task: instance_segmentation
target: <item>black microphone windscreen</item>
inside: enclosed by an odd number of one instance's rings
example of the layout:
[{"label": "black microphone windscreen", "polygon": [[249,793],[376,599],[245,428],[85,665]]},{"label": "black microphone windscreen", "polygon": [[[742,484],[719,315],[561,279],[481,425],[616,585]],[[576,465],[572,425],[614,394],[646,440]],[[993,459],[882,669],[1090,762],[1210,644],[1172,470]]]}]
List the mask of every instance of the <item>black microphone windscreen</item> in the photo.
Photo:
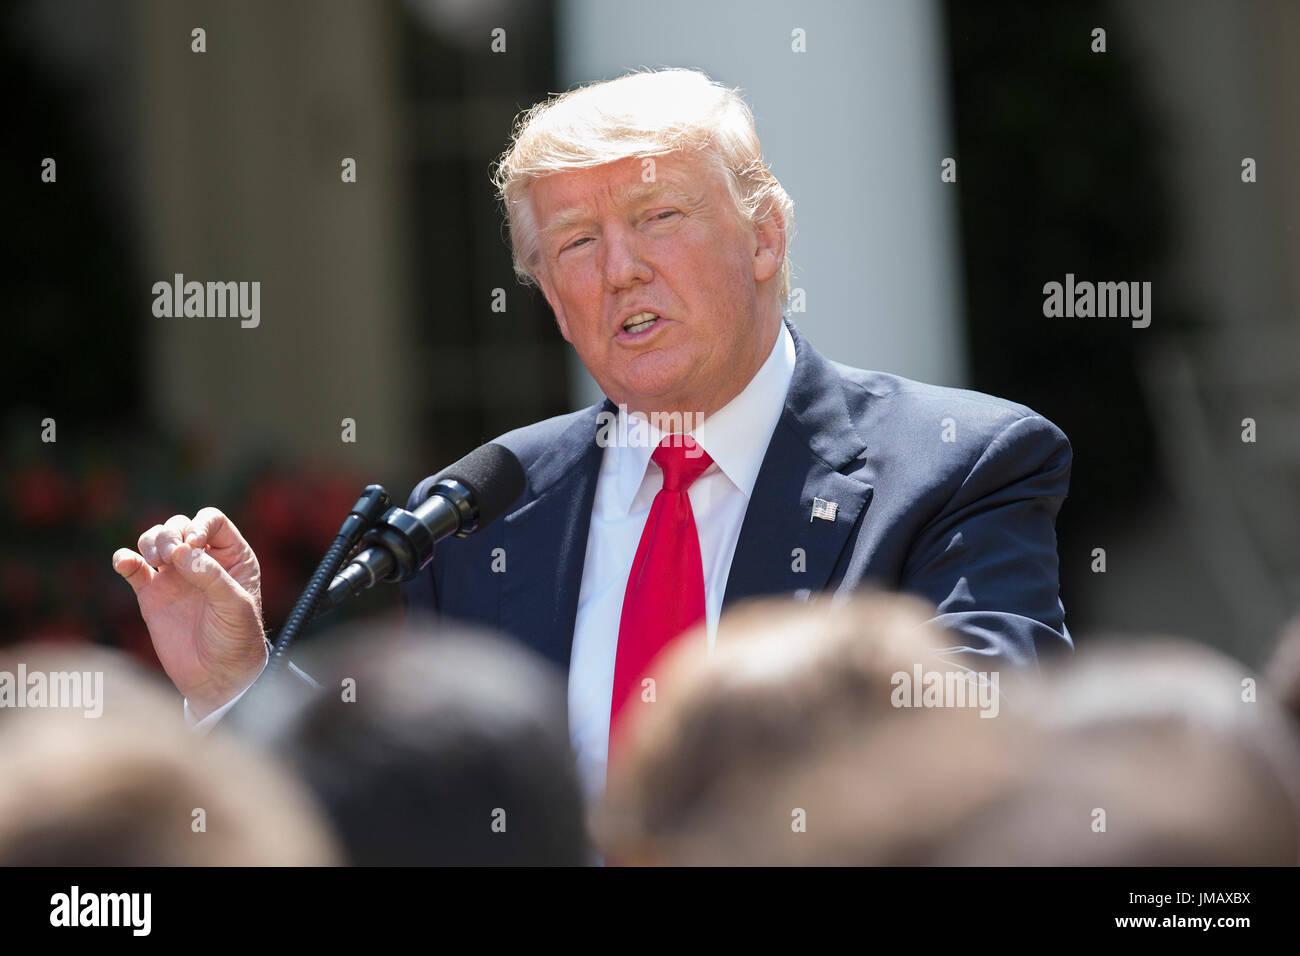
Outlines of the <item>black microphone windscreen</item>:
[{"label": "black microphone windscreen", "polygon": [[478,511],[478,528],[482,528],[502,515],[524,493],[526,482],[524,469],[515,454],[500,444],[489,442],[435,475],[436,481],[451,479],[457,481],[470,490]]}]

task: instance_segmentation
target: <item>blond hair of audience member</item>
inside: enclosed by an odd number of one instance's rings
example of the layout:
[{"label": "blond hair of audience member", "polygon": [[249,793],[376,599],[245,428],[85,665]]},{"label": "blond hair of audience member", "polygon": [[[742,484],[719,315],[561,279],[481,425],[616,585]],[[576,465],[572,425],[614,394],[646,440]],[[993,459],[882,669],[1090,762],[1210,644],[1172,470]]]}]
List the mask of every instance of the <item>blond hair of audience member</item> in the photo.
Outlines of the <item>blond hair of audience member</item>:
[{"label": "blond hair of audience member", "polygon": [[123,655],[89,647],[50,649],[30,644],[0,652],[0,670],[16,676],[20,661],[28,672],[102,672],[102,715],[90,718],[77,708],[0,708],[0,866],[265,865],[333,865],[340,857],[323,817],[303,788],[289,775],[261,755],[219,732],[203,738],[185,728],[175,696]]},{"label": "blond hair of audience member", "polygon": [[1008,865],[1295,865],[1300,859],[1300,776],[1291,722],[1275,701],[1257,691],[1254,678],[1236,661],[1197,643],[1168,637],[1133,641],[1108,640],[1086,644],[1075,660],[1050,671],[1023,699],[1022,711],[1038,725],[1037,740],[1023,752],[1024,771],[995,807],[969,818],[919,862]]},{"label": "blond hair of audience member", "polygon": [[[606,800],[592,822],[596,837],[612,861],[631,864],[816,864],[897,862],[920,840],[996,792],[1016,765],[1005,726],[1015,719],[1000,707],[997,719],[981,719],[976,708],[896,707],[901,674],[952,672],[964,681],[966,669],[943,661],[939,652],[952,642],[946,632],[927,622],[934,612],[915,599],[871,594],[835,606],[764,600],[724,615],[712,654],[706,652],[702,633],[687,635],[658,667],[655,702],[634,708],[631,748],[611,765]],[[941,763],[926,758],[949,734],[960,734],[961,745],[947,747]]]}]

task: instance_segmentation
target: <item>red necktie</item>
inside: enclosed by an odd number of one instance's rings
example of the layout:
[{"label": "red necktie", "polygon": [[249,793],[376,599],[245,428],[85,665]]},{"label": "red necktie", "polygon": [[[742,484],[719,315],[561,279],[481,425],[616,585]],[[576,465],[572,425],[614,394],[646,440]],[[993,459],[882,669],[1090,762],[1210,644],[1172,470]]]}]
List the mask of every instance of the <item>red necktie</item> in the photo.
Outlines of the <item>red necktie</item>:
[{"label": "red necktie", "polygon": [[673,639],[705,619],[705,592],[699,540],[687,489],[712,464],[712,458],[689,436],[669,436],[653,451],[652,458],[663,471],[663,486],[653,501],[629,575],[622,610],[616,656],[611,713],[609,751],[613,756],[620,713],[641,703],[642,683],[653,660]]}]

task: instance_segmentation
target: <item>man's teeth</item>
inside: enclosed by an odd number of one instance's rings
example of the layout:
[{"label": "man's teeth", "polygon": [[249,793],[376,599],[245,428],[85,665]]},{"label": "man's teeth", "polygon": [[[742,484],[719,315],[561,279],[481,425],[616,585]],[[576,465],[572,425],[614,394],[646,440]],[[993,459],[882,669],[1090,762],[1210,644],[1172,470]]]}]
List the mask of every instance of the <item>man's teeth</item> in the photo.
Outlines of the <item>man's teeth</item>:
[{"label": "man's teeth", "polygon": [[626,332],[633,333],[637,333],[646,330],[658,320],[658,316],[652,313],[644,312],[636,315],[630,318],[623,324],[623,328]]}]

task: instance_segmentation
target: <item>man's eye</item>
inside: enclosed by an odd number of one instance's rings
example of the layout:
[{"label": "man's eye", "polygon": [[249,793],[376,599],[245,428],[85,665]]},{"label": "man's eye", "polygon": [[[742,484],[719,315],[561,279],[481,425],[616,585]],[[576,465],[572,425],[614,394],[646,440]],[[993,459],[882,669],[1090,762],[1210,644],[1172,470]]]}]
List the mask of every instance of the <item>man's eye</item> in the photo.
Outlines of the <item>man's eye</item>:
[{"label": "man's eye", "polygon": [[582,243],[590,241],[590,237],[582,237],[567,245],[563,251],[576,248],[582,244]]},{"label": "man's eye", "polygon": [[669,217],[677,214],[677,210],[667,210],[657,214],[652,217],[655,220],[663,220]]}]

